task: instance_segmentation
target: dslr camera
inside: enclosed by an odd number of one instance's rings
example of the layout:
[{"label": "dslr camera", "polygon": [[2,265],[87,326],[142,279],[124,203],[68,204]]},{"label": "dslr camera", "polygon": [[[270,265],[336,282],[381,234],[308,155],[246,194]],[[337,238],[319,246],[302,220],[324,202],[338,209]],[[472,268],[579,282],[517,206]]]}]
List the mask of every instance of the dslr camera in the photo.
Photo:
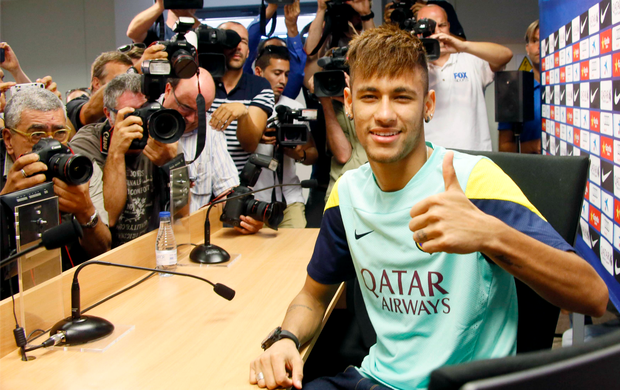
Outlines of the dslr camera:
[{"label": "dslr camera", "polygon": [[143,62],[142,67],[142,93],[147,97],[147,102],[139,108],[129,114],[142,118],[143,136],[141,139],[134,139],[129,148],[131,150],[142,150],[146,145],[149,136],[158,141],[164,143],[173,143],[178,141],[185,131],[185,121],[182,115],[176,110],[164,108],[157,100],[164,91],[167,78],[173,73],[172,67],[170,62],[166,60],[148,60]]},{"label": "dslr camera", "polygon": [[325,70],[315,73],[314,78],[314,92],[317,97],[322,97],[343,96],[346,85],[345,72],[349,73],[349,67],[346,61],[346,54],[348,50],[348,46],[332,49],[332,56],[323,57],[318,60],[318,64]]},{"label": "dslr camera", "polygon": [[275,131],[269,131],[264,134],[276,137],[276,143],[282,146],[289,147],[294,147],[298,145],[305,145],[309,139],[309,132],[307,124],[297,123],[293,123],[296,121],[303,121],[305,122],[317,119],[317,111],[310,109],[293,109],[283,105],[275,107],[277,115],[267,121],[267,128],[275,128]]},{"label": "dslr camera", "polygon": [[91,160],[87,157],[78,154],[74,155],[71,149],[57,140],[49,138],[43,138],[33,146],[32,153],[39,155],[39,160],[47,165],[46,177],[46,181],[51,181],[53,177],[57,177],[64,182],[71,185],[79,185],[89,181],[93,173],[93,166]]},{"label": "dslr camera", "polygon": [[[276,230],[278,226],[282,221],[285,204],[277,201],[270,203],[255,200],[255,196],[251,195],[227,201],[221,216],[220,220],[231,225],[239,227],[241,222],[240,215],[249,216],[259,221],[266,221],[268,226]],[[278,161],[266,155],[252,154],[243,169],[240,175],[240,185],[233,190],[228,196],[229,198],[248,193],[252,191],[249,187],[253,187],[256,183],[261,173],[263,167],[275,171],[278,166]]]},{"label": "dslr camera", "polygon": [[174,78],[191,78],[197,73],[198,67],[196,60],[196,50],[194,46],[186,40],[185,35],[193,26],[194,22],[194,18],[184,17],[180,17],[176,23],[174,29],[175,35],[168,41],[159,41],[154,43],[166,46],[164,50],[168,55],[168,59],[171,65],[171,72],[169,77]]},{"label": "dslr camera", "polygon": [[225,74],[227,65],[226,57],[224,51],[236,48],[242,38],[234,31],[212,28],[201,24],[196,30],[198,46],[198,56],[200,66],[208,70],[214,78],[220,78]]}]

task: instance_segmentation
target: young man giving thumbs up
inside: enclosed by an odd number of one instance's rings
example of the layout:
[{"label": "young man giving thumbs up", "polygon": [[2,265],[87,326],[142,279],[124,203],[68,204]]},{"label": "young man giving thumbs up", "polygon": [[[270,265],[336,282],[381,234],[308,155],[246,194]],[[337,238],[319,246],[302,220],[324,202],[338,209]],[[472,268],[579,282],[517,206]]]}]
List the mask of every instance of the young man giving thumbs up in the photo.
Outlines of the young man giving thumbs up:
[{"label": "young man giving thumbs up", "polygon": [[357,135],[368,156],[369,164],[343,175],[330,195],[304,287],[291,304],[280,329],[267,340],[265,352],[250,364],[250,382],[262,387],[301,387],[303,364],[297,349],[312,338],[339,283],[354,277],[358,279],[368,313],[377,335],[377,341],[359,367],[351,367],[335,377],[319,379],[304,385],[304,389],[390,389],[426,389],[430,372],[439,366],[514,354],[516,349],[517,305],[514,277],[519,278],[552,303],[568,310],[598,316],[604,313],[608,297],[607,288],[591,266],[572,252],[572,248],[554,231],[506,174],[487,158],[460,154],[424,141],[424,124],[433,118],[436,94],[428,88],[427,66],[423,44],[408,33],[389,25],[364,32],[352,41],[348,53],[352,88],[345,90],[345,105],[348,115],[354,118]]}]

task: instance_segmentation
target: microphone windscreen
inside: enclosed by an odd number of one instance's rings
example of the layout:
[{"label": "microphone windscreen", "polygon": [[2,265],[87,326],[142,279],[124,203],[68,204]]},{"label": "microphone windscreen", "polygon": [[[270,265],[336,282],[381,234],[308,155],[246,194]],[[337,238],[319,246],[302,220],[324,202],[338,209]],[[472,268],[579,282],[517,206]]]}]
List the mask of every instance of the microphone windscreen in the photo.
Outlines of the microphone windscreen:
[{"label": "microphone windscreen", "polygon": [[70,222],[65,222],[44,232],[41,237],[42,244],[47,249],[56,249],[73,242],[82,236],[82,229],[79,223],[74,219]]},{"label": "microphone windscreen", "polygon": [[214,286],[214,292],[221,296],[222,297],[230,301],[231,300],[233,299],[235,295],[235,291],[228,287],[222,284],[218,283]]},{"label": "microphone windscreen", "polygon": [[302,180],[301,183],[300,182],[302,188],[310,188],[312,189],[317,187],[318,185],[318,181],[315,179],[311,179],[309,180]]}]

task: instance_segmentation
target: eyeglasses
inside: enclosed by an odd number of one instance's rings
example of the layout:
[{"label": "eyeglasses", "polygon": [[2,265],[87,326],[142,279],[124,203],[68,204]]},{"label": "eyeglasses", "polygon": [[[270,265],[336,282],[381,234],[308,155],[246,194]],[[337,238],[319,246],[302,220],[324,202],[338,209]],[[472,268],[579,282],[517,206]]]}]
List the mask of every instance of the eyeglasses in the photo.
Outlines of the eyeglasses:
[{"label": "eyeglasses", "polygon": [[[43,138],[48,138],[51,134],[49,132],[41,131],[37,131],[29,133],[23,132],[16,129],[6,128],[11,131],[19,134],[27,138],[32,144],[36,144]],[[69,128],[64,128],[62,129],[56,130],[51,133],[52,138],[60,142],[64,142],[68,137],[70,130]]]},{"label": "eyeglasses", "polygon": [[121,46],[117,48],[117,51],[124,53],[126,53],[130,51],[134,48],[146,49],[146,44],[142,43],[131,43],[133,44],[129,44]]},{"label": "eyeglasses", "polygon": [[176,103],[185,113],[181,112],[182,115],[185,116],[193,114],[197,114],[197,110],[184,104],[179,102],[178,98],[176,96],[175,91],[176,90],[172,89],[172,94],[174,98]]}]

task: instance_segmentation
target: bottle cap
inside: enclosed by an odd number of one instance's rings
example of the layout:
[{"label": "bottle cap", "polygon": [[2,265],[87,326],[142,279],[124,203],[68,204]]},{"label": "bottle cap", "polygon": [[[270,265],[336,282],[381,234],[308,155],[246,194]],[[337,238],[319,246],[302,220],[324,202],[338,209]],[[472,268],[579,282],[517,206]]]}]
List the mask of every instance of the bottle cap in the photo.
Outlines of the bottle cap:
[{"label": "bottle cap", "polygon": [[160,218],[165,217],[170,217],[170,212],[168,211],[161,211],[159,214],[159,216]]}]

